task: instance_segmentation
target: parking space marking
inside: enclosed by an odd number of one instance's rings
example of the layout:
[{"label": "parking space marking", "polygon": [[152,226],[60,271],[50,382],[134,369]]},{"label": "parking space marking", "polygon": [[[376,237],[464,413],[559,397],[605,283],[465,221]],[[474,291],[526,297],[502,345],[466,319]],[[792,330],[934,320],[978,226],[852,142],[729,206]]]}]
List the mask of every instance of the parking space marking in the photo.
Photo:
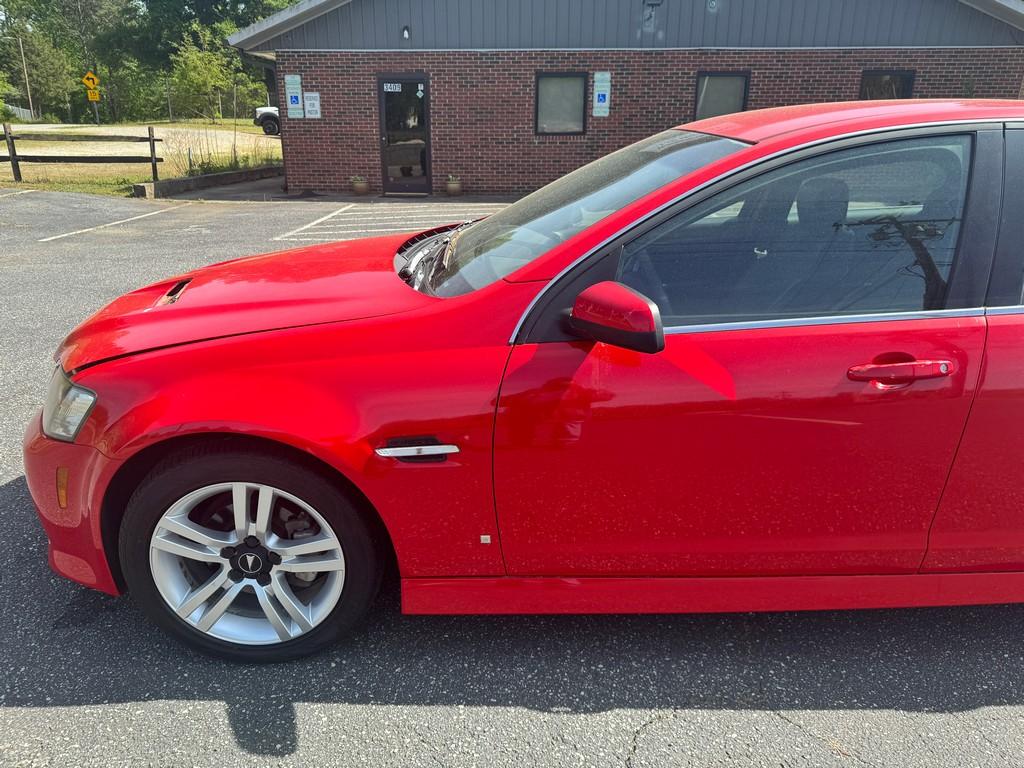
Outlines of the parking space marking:
[{"label": "parking space marking", "polygon": [[445,203],[439,204],[417,203],[402,204],[396,203],[375,203],[361,204],[353,203],[279,237],[274,240],[306,243],[351,240],[369,235],[378,236],[428,229],[437,226],[475,219],[492,214],[506,207],[506,203]]},{"label": "parking space marking", "polygon": [[350,203],[310,223],[297,228],[283,235],[273,238],[276,241],[286,240],[297,234],[302,232],[307,229],[315,226],[355,206],[355,203]]},{"label": "parking space marking", "polygon": [[0,198],[4,198],[18,195],[22,195],[37,191],[32,189],[28,190],[19,190],[11,192],[0,193]]},{"label": "parking space marking", "polygon": [[168,207],[136,216],[74,231],[39,239],[37,242],[44,243],[72,236],[102,229],[130,222],[164,213],[182,208],[191,204],[190,201],[182,204]]}]

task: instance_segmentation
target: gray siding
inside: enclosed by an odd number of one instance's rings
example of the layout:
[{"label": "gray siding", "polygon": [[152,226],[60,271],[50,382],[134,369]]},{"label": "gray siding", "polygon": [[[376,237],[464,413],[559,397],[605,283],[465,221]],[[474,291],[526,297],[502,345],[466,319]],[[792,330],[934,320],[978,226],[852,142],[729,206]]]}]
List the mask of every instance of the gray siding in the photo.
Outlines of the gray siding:
[{"label": "gray siding", "polygon": [[[353,0],[345,5],[251,48],[256,51],[286,49],[455,49],[799,47],[1010,46],[1024,43],[1024,32],[956,0],[660,0],[578,0]],[[401,29],[410,26],[410,40],[402,40]]]}]

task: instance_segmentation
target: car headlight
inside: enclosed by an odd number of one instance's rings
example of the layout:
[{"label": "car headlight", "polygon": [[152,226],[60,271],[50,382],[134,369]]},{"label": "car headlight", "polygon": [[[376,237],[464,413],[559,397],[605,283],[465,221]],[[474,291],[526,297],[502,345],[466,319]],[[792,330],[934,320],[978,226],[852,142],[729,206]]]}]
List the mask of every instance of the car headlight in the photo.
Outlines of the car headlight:
[{"label": "car headlight", "polygon": [[96,394],[71,382],[59,365],[51,378],[42,414],[42,427],[44,434],[51,438],[66,441],[73,441],[96,401]]}]

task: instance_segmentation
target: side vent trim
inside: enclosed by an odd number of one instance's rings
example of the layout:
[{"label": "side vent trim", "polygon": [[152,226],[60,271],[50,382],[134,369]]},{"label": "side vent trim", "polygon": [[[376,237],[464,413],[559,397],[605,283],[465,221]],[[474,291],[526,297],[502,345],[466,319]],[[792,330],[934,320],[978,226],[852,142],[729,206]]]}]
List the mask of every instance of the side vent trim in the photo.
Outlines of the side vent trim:
[{"label": "side vent trim", "polygon": [[157,303],[157,306],[172,304],[178,300],[186,287],[191,282],[191,278],[177,282]]},{"label": "side vent trim", "polygon": [[412,463],[443,462],[450,455],[460,453],[459,446],[452,444],[443,444],[435,437],[410,437],[390,439],[385,446],[375,449],[377,455],[384,458],[393,458],[403,462]]}]

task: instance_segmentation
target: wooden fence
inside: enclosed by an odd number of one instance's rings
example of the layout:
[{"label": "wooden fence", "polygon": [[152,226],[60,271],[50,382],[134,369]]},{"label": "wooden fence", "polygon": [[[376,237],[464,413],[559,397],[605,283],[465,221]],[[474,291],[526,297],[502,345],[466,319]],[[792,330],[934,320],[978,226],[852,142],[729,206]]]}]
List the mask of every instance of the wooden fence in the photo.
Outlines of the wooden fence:
[{"label": "wooden fence", "polygon": [[[22,181],[20,163],[48,163],[53,164],[82,163],[125,164],[146,163],[151,165],[152,177],[153,181],[158,181],[158,164],[164,160],[156,155],[156,143],[163,140],[154,137],[154,129],[148,126],[148,137],[133,136],[70,134],[52,132],[15,134],[10,124],[3,123],[3,135],[7,150],[7,155],[0,155],[0,163],[10,162],[15,183]],[[149,156],[139,155],[60,155],[18,154],[16,141],[42,141],[145,143],[149,145]]]}]

